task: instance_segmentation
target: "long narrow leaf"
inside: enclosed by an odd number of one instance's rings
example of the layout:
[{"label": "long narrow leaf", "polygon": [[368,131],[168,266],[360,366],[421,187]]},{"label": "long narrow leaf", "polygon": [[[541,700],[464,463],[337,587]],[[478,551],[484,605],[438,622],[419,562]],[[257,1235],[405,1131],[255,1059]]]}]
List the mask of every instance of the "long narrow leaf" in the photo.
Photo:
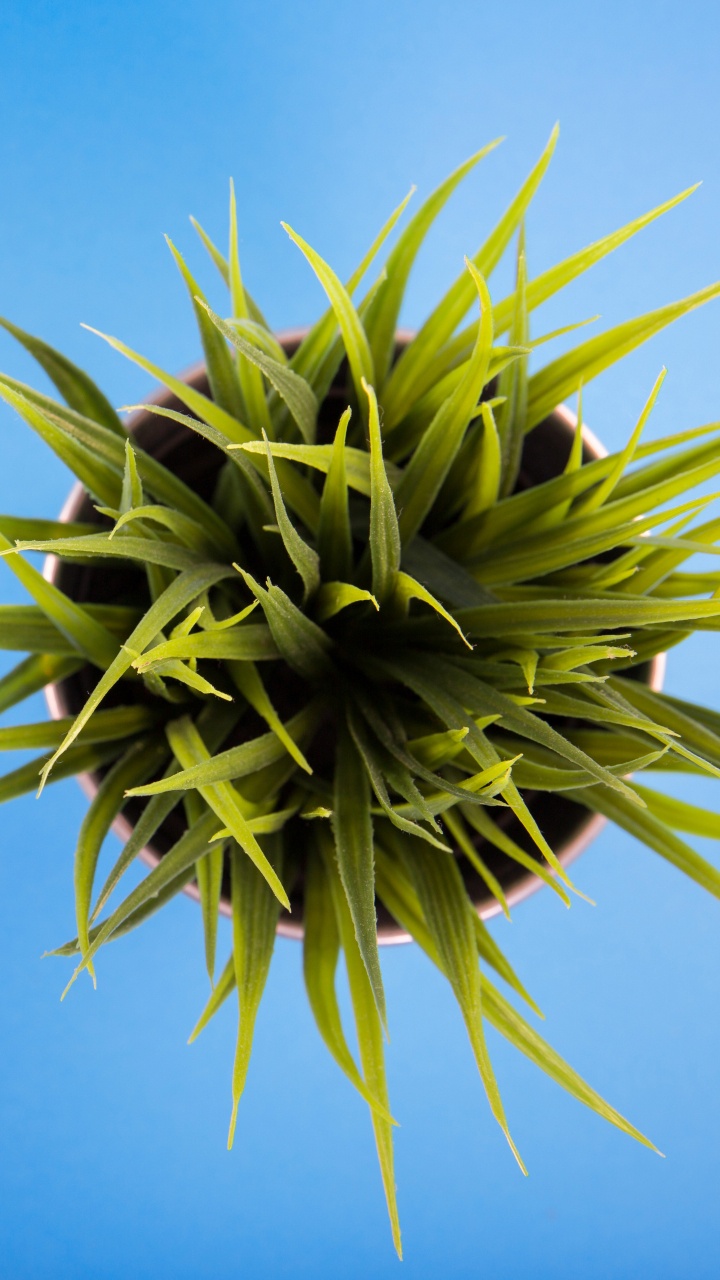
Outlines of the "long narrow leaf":
[{"label": "long narrow leaf", "polygon": [[[127,739],[153,726],[158,718],[153,708],[139,705],[114,708],[96,713],[81,733],[80,739],[84,745],[94,742],[107,742]],[[58,745],[73,722],[73,716],[59,719],[24,725],[0,727],[0,750],[17,750],[41,748],[51,748]]]},{"label": "long narrow leaf", "polygon": [[104,667],[115,658],[118,651],[118,643],[113,635],[84,609],[43,577],[41,573],[23,559],[5,536],[0,531],[0,552],[9,552],[4,558],[7,565],[58,630],[69,639],[72,647],[100,667]]},{"label": "long narrow leaf", "polygon": [[[521,355],[503,370],[498,381],[498,396],[504,398],[504,403],[499,407],[498,432],[502,448],[502,495],[508,495],[514,491],[520,466],[523,437],[525,432],[528,394],[528,355]],[[527,275],[524,233],[521,225],[518,246],[515,293],[515,304],[510,334],[510,345],[517,348],[527,347],[529,335],[527,304]]]},{"label": "long narrow leaf", "polygon": [[260,432],[253,430],[203,394],[146,359],[118,339],[86,325],[86,328],[154,377],[170,390],[194,413],[202,420],[215,427],[227,440],[241,444],[251,439],[259,437]]},{"label": "long narrow leaf", "polygon": [[[265,985],[272,955],[279,909],[278,899],[270,889],[266,880],[238,849],[231,852],[234,970],[239,1003],[239,1027],[232,1081],[232,1109],[227,1148],[233,1145],[239,1101],[245,1085],[257,1013]],[[283,870],[283,861],[280,846],[275,846],[271,855],[273,872],[278,882]]]},{"label": "long narrow leaf", "polygon": [[231,575],[233,571],[216,565],[203,565],[183,572],[151,607],[129,636],[127,642],[106,669],[60,745],[41,772],[41,789],[57,762],[78,735],[93,713],[110,690],[131,666],[135,655],[143,650],[166,625],[187,605],[214,584]]},{"label": "long narrow leaf", "polygon": [[477,164],[504,140],[498,137],[478,151],[462,164],[431,194],[411,220],[389,256],[386,265],[387,281],[373,309],[368,325],[368,334],[374,361],[378,390],[382,390],[392,358],[396,327],[408,279],[418,253],[434,221],[458,186]]},{"label": "long narrow leaf", "polygon": [[501,1099],[487,1050],[482,1024],[481,980],[477,959],[477,948],[472,913],[457,865],[452,857],[420,848],[406,862],[426,921],[445,973],[452,987],[463,1017],[480,1075],[494,1116],[500,1126],[523,1173],[527,1172],[509,1132]]},{"label": "long narrow leaf", "polygon": [[[249,827],[248,818],[255,815],[248,812],[248,807],[230,783],[215,783],[196,788],[203,799],[219,820],[223,828],[228,828],[240,847],[264,878],[281,904],[290,910],[289,899],[278,876]],[[206,762],[211,757],[197,730],[187,716],[167,726],[167,734],[172,751],[183,769]]]},{"label": "long narrow leaf", "polygon": [[271,487],[277,522],[285,548],[304,584],[304,603],[314,594],[320,586],[320,560],[317,552],[304,540],[288,517],[267,436],[265,436]]},{"label": "long narrow leaf", "polygon": [[[301,445],[275,441],[270,443],[270,451],[275,459],[286,459],[328,474],[335,461],[335,445]],[[348,409],[341,417],[338,432],[342,424],[341,436],[347,484],[351,488],[368,497],[371,491],[370,458],[367,451],[345,445],[346,432],[352,411]],[[242,452],[257,456],[266,454],[266,447],[262,442],[253,441],[242,446]],[[391,487],[395,487],[402,473],[399,468],[386,460],[385,467]]]},{"label": "long narrow leaf", "polygon": [[344,580],[350,576],[352,565],[352,539],[348,503],[346,438],[351,412],[349,407],[341,417],[335,434],[322,493],[318,531],[318,551],[326,580]]},{"label": "long narrow leaf", "polygon": [[367,396],[369,408],[370,470],[371,487],[370,508],[369,551],[372,569],[372,592],[380,604],[393,593],[401,555],[400,531],[393,497],[384,464],[377,398],[374,389],[363,379],[362,386]]},{"label": "long narrow leaf", "polygon": [[261,587],[248,573],[236,566],[250,590],[259,602],[264,612],[273,638],[279,651],[292,668],[311,680],[332,670],[329,655],[332,644],[328,636],[300,610],[280,588],[268,581],[267,589]]},{"label": "long narrow leaf", "polygon": [[333,813],[333,828],[337,863],[358,946],[381,1021],[387,1027],[386,1006],[379,961],[376,932],[377,926],[374,897],[374,869],[373,840],[369,788],[365,771],[351,736],[345,728],[339,732],[336,755]]},{"label": "long narrow leaf", "polygon": [[[70,748],[49,781],[57,781],[80,773],[93,772],[117,758],[122,750],[122,743],[112,742],[86,745],[80,744]],[[37,789],[38,774],[47,763],[47,756],[43,755],[24,764],[0,777],[0,804]]]},{"label": "long narrow leaf", "polygon": [[374,384],[374,368],[371,350],[362,323],[347,291],[333,271],[313,249],[285,223],[280,224],[301,250],[315,272],[329,299],[341,331],[359,402],[364,404],[362,385],[363,379],[370,384]]},{"label": "long narrow leaf", "polygon": [[304,893],[303,973],[309,1002],[319,1031],[324,1042],[338,1065],[365,1101],[388,1123],[394,1123],[388,1111],[368,1090],[357,1068],[344,1035],[335,986],[335,976],[340,947],[340,939],[330,882],[322,860],[317,857],[309,857],[307,862]]},{"label": "long narrow leaf", "polygon": [[[682,202],[695,191],[700,184],[695,184],[647,213],[563,260],[527,283],[527,308],[532,311],[659,217]],[[469,326],[450,340],[434,359],[428,360],[422,370],[418,369],[413,394],[418,397],[428,386],[432,386],[442,374],[470,356],[474,340],[473,326]],[[500,334],[510,327],[516,298],[511,294],[496,305],[494,312],[496,332]]]},{"label": "long narrow leaf", "polygon": [[[273,431],[268,404],[261,374],[255,362],[249,359],[238,349],[236,355],[238,373],[249,424],[256,434],[266,433],[272,437]],[[232,314],[240,319],[248,318],[250,314],[240,268],[236,203],[234,184],[231,178],[229,219],[230,227],[228,261]]]},{"label": "long narrow leaf", "polygon": [[166,241],[185,283],[192,302],[202,344],[212,399],[235,419],[242,420],[245,406],[236,370],[225,342],[210,318],[204,296],[183,258],[167,235]]},{"label": "long narrow leaf", "polygon": [[71,675],[81,667],[83,659],[73,656],[57,656],[43,652],[29,656],[0,678],[0,712],[4,711],[29,697],[44,688],[49,684],[59,682]]},{"label": "long narrow leaf", "polygon": [[172,885],[175,893],[181,886],[183,874],[187,872],[190,879],[197,859],[205,853],[217,826],[217,817],[212,813],[207,813],[185,833],[159,863],[111,914],[108,918],[95,928],[92,932],[90,945],[84,957],[79,963],[65,989],[64,996],[84,968],[91,963],[99,948],[112,936],[136,913],[148,907],[160,894]]},{"label": "long narrow leaf", "polygon": [[[180,791],[171,792],[151,797],[134,823],[132,832],[107,877],[95,903],[91,917],[94,921],[124,874],[135,858],[149,845],[167,817],[171,814],[181,797]],[[235,706],[226,704],[201,711],[196,721],[198,728],[209,751],[216,751],[238,720],[238,712]],[[178,771],[174,759],[165,771],[164,779]],[[90,722],[91,725],[106,713],[96,711]],[[128,795],[133,794],[133,788],[128,788]]]},{"label": "long narrow leaf", "polygon": [[484,976],[481,980],[485,1013],[488,1021],[512,1044],[565,1090],[604,1119],[648,1148],[657,1152],[655,1145],[629,1122],[581,1078],[535,1031],[500,994]]},{"label": "long narrow leaf", "polygon": [[[335,336],[338,326],[334,307],[330,307],[312,327],[300,344],[291,361],[292,368],[310,383],[320,400],[324,396],[342,360],[343,348],[342,338],[337,342]],[[352,295],[385,241],[392,231],[416,189],[412,188],[404,200],[394,209],[345,285],[348,295]],[[374,285],[363,300],[366,305],[376,289]]]},{"label": "long narrow leaf", "polygon": [[301,750],[281,721],[266,691],[256,667],[251,661],[231,663],[229,667],[231,678],[256,712],[265,720],[269,727],[301,769],[310,774],[312,770]]},{"label": "long narrow leaf", "polygon": [[623,323],[604,333],[581,344],[568,354],[562,356],[531,377],[528,389],[527,432],[539,423],[560,403],[577,389],[581,382],[585,386],[593,378],[633,350],[676,319],[720,295],[720,283],[715,283],[688,297],[662,307],[645,315]]},{"label": "long narrow leaf", "polygon": [[[324,842],[322,846],[326,871],[329,875],[342,947],[346,962],[360,1055],[366,1085],[372,1096],[389,1114],[389,1103],[384,1062],[383,1035],[383,1021],[377,1007],[377,1000],[355,932],[350,910],[332,853]],[[394,1245],[399,1257],[403,1257],[395,1187],[392,1124],[372,1106],[371,1116]]]},{"label": "long narrow leaf", "polygon": [[283,400],[297,425],[306,444],[313,444],[317,412],[317,400],[312,390],[304,379],[243,337],[233,325],[223,320],[202,300],[200,304],[206,312],[212,323],[246,360],[264,374]]},{"label": "long narrow leaf", "polygon": [[[105,838],[113,822],[123,805],[127,788],[144,780],[162,765],[168,754],[166,745],[160,736],[155,741],[146,739],[134,742],[103,779],[81,825],[76,848],[74,871],[75,903],[79,948],[84,957],[89,946],[89,927],[92,892],[97,861]],[[89,963],[87,969],[94,981],[93,965]]]},{"label": "long narrow leaf", "polygon": [[[471,306],[474,295],[469,278],[463,273],[457,279],[425,322],[414,340],[400,358],[389,380],[384,398],[389,428],[399,421],[409,407],[416,392],[415,381],[424,364],[451,336]],[[551,160],[559,132],[557,124],[540,158],[530,174],[484,244],[472,260],[472,264],[483,277],[489,276],[519,226]]]},{"label": "long narrow leaf", "polygon": [[[141,796],[157,796],[169,792],[175,792],[242,778],[258,772],[283,759],[287,750],[283,743],[274,732],[264,734],[213,756],[208,761],[176,772],[155,782],[132,790],[131,794]],[[288,721],[286,727],[288,734],[297,742],[304,742],[311,736],[322,720],[322,712],[318,703],[310,703],[307,708]]]},{"label": "long narrow leaf", "polygon": [[54,384],[69,406],[80,413],[101,423],[121,437],[125,437],[125,429],[113,407],[89,376],[63,355],[38,338],[24,331],[0,316],[0,323],[37,361]]},{"label": "long narrow leaf", "polygon": [[456,390],[439,411],[417,447],[396,488],[395,499],[401,510],[399,525],[403,545],[408,544],[421,525],[439,491],[459,448],[486,381],[493,332],[492,309],[489,293],[482,277],[473,264],[468,261],[467,266],[478,294],[481,314],[475,348],[466,374]]},{"label": "long narrow leaf", "polygon": [[647,846],[651,848],[714,896],[720,898],[720,872],[683,841],[660,819],[644,808],[628,803],[624,796],[612,795],[606,790],[593,788],[586,791],[580,790],[573,792],[573,799],[609,818]]},{"label": "long narrow leaf", "polygon": [[[50,446],[84,485],[103,505],[117,508],[120,502],[127,445],[110,430],[70,409],[66,409],[20,383],[5,378],[0,380],[0,394]],[[229,529],[204,500],[159,461],[136,445],[133,451],[140,476],[149,493],[159,500],[178,509],[204,526],[220,546],[232,556],[235,544]],[[172,413],[157,406],[148,406],[152,412],[172,417]],[[185,426],[196,419],[185,419]]]}]

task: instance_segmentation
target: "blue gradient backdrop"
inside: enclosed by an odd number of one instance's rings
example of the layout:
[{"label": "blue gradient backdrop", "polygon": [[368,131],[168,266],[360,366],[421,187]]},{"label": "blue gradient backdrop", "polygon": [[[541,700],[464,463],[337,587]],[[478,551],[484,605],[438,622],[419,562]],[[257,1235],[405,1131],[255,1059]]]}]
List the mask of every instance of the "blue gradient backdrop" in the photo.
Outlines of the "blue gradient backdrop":
[{"label": "blue gradient backdrop", "polygon": [[[193,323],[160,233],[168,231],[199,266],[187,213],[224,237],[228,175],[238,184],[246,278],[278,327],[307,322],[323,304],[317,284],[278,224],[285,217],[345,274],[412,181],[423,195],[461,159],[498,133],[509,139],[475,174],[435,229],[411,285],[405,323],[416,323],[483,236],[561,118],[561,145],[527,228],[533,272],[703,177],[699,193],[544,310],[546,327],[601,312],[607,324],[691,291],[720,276],[720,154],[716,89],[717,11],[698,3],[489,4],[408,0],[292,4],[287,0],[66,3],[8,0],[2,8],[0,310],[88,366],[118,404],[139,399],[150,389],[143,375],[78,327],[87,320],[177,370],[198,355]],[[107,950],[99,967],[99,991],[81,982],[61,1007],[65,965],[38,957],[72,932],[71,856],[84,801],[73,783],[62,783],[0,812],[1,863],[0,1273],[9,1280],[208,1280],[220,1277],[382,1277],[402,1274],[392,1254],[368,1118],[318,1041],[303,996],[299,947],[281,941],[273,964],[234,1153],[225,1152],[234,1013],[229,1007],[192,1049],[183,1042],[205,997],[198,912],[180,900],[138,934]],[[544,892],[494,930],[541,1003],[552,1043],[663,1147],[665,1161],[640,1148],[571,1101],[494,1036],[492,1045],[511,1123],[532,1175],[523,1181],[491,1120],[450,994],[414,948],[393,949],[384,956],[392,1032],[389,1056],[407,1276],[612,1280],[716,1277],[719,1138],[718,904],[627,837],[608,830],[577,867],[578,881],[599,904],[566,910]],[[610,446],[624,440],[662,362],[670,372],[650,429],[656,433],[717,418],[720,309],[717,304],[680,322],[586,390],[586,418]],[[5,409],[0,417],[0,511],[52,514],[60,507],[69,476]],[[669,684],[678,694],[719,704],[716,637],[707,634],[670,659]],[[2,335],[0,368],[35,379],[30,362]],[[717,805],[718,787],[694,785],[693,794]],[[3,570],[2,599],[22,598]]]}]

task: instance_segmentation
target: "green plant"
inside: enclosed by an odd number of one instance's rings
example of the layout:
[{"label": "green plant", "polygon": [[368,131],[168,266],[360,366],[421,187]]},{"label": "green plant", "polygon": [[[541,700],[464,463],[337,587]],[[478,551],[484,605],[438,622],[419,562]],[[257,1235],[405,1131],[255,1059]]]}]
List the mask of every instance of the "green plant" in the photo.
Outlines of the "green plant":
[{"label": "green plant", "polygon": [[[652,1145],[559,1058],[486,975],[490,969],[534,1010],[535,1005],[472,907],[459,868],[467,857],[507,913],[503,891],[482,856],[492,846],[537,875],[568,905],[573,887],[525,802],[527,791],[558,791],[625,828],[717,896],[720,876],[677,832],[718,836],[720,818],[629,780],[643,770],[720,773],[720,714],[653,691],[627,673],[698,629],[720,629],[720,573],[684,571],[689,556],[713,549],[720,521],[702,517],[709,498],[685,496],[720,472],[717,423],[646,444],[639,438],[663,380],[659,377],[624,450],[583,465],[580,427],[563,474],[531,489],[515,491],[523,439],[558,403],[677,317],[720,293],[720,284],[588,339],[531,374],[528,359],[552,334],[530,338],[530,318],[539,305],[688,194],[682,194],[533,279],[527,277],[522,224],[555,145],[556,133],[494,231],[399,355],[394,336],[407,278],[429,226],[461,180],[495,144],[474,156],[437,189],[397,239],[384,268],[356,303],[351,299],[408,201],[395,210],[346,286],[295,232],[286,227],[323,285],[331,306],[288,358],[241,281],[233,196],[228,258],[194,225],[230,291],[229,320],[213,312],[177,249],[169,246],[192,296],[212,397],[186,386],[112,337],[106,341],[174,391],[190,412],[154,409],[199,434],[218,450],[218,479],[212,506],[131,440],[115,411],[87,376],[41,342],[3,321],[55,381],[64,405],[4,376],[0,394],[74,472],[95,500],[102,527],[0,517],[0,549],[35,604],[0,609],[3,646],[30,653],[0,683],[0,710],[90,664],[98,682],[74,719],[0,729],[0,746],[46,753],[0,779],[0,800],[81,770],[104,769],[74,854],[78,937],[56,951],[93,975],[99,947],[137,925],[195,879],[199,887],[208,971],[212,983],[223,880],[232,899],[233,949],[192,1035],[196,1035],[237,987],[240,1027],[232,1081],[231,1140],[279,917],[299,876],[303,887],[305,976],[311,1008],[328,1049],[370,1107],[395,1246],[401,1251],[393,1172],[392,1125],[382,1059],[386,1014],[376,935],[376,896],[446,976],[458,1001],[490,1106],[514,1151],[482,1032],[486,1020],[578,1099],[648,1146]],[[135,566],[133,599],[106,607],[73,602],[22,557],[21,552],[49,552],[81,562],[116,557]],[[115,907],[107,907],[128,865],[177,806],[184,808],[185,831],[155,869]],[[94,901],[96,865],[105,836],[128,796],[147,798],[141,818]],[[344,955],[357,1028],[360,1066],[346,1043],[334,990],[339,951]],[[318,410],[346,360],[347,405],[326,441],[317,439]],[[486,280],[517,234],[516,286],[510,296],[492,303]],[[534,856],[508,837],[494,819],[510,808],[535,844]]]}]

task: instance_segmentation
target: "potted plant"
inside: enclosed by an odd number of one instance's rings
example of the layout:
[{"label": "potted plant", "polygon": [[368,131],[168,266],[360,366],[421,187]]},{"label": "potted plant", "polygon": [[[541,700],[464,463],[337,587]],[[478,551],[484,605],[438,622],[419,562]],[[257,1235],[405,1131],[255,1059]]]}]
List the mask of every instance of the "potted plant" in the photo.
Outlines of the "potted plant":
[{"label": "potted plant", "polygon": [[[221,316],[210,305],[177,249],[170,245],[194,306],[205,363],[175,378],[112,337],[106,340],[162,383],[165,391],[125,424],[89,377],[39,340],[2,322],[32,353],[59,388],[62,404],[4,375],[0,394],[74,472],[79,482],[60,521],[0,518],[0,551],[35,603],[0,608],[3,645],[29,654],[0,682],[0,710],[46,687],[54,721],[0,729],[0,746],[44,753],[0,780],[1,800],[75,773],[93,796],[75,850],[76,937],[56,950],[93,978],[98,952],[186,889],[200,900],[211,991],[194,1036],[235,990],[240,1005],[229,1142],[246,1079],[254,1025],[278,931],[302,936],[306,987],[318,1028],[333,1057],[369,1105],[395,1246],[401,1252],[383,1041],[388,1023],[377,942],[413,937],[449,981],[458,1002],[488,1101],[516,1156],[483,1035],[486,1020],[578,1099],[648,1146],[652,1144],[564,1063],[495,984],[499,979],[532,1010],[536,1007],[483,921],[542,883],[568,905],[575,890],[566,866],[598,824],[609,817],[717,896],[720,874],[686,842],[685,833],[718,834],[718,816],[658,793],[634,777],[660,769],[719,774],[720,714],[659,691],[660,655],[695,629],[720,628],[720,575],[685,568],[694,552],[713,550],[720,523],[703,515],[709,499],[698,488],[720,471],[717,425],[646,443],[640,438],[665,374],[659,376],[622,451],[608,456],[561,402],[665,325],[720,292],[720,284],[590,338],[530,374],[534,350],[559,333],[534,335],[535,308],[688,194],[684,193],[532,279],[526,269],[523,220],[555,147],[557,131],[492,233],[413,337],[396,329],[406,283],[428,228],[462,179],[495,143],[459,167],[417,211],[365,292],[360,285],[408,202],[396,209],[346,285],[299,235],[285,227],[324,287],[330,308],[310,330],[278,340],[243,285],[233,195],[228,258],[194,225],[230,292]],[[343,952],[360,1049],[357,1064],[346,1042],[334,984]],[[508,298],[492,300],[486,279],[517,237],[515,286]],[[125,846],[103,885],[95,884],[100,847],[114,825]],[[232,916],[232,955],[215,978],[219,914]],[[123,897],[122,876],[138,853],[151,863],[143,883]],[[44,575],[23,557],[26,551],[48,554]]]}]

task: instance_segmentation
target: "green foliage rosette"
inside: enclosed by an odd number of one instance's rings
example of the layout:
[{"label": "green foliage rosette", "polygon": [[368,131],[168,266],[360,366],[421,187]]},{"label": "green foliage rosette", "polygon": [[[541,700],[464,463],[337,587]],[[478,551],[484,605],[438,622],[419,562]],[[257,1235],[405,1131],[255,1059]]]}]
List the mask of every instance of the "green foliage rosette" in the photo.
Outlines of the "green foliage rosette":
[{"label": "green foliage rosette", "polygon": [[[495,143],[458,168],[413,215],[373,279],[375,259],[406,207],[402,201],[346,284],[293,229],[285,227],[327,294],[329,308],[294,349],[280,345],[242,281],[233,193],[228,257],[194,224],[230,294],[217,313],[171,243],[196,316],[209,382],[209,396],[168,374],[113,337],[105,340],[172,391],[185,410],[152,407],[215,450],[218,477],[210,501],[143,449],[89,377],[45,344],[3,321],[56,384],[62,403],[4,375],[0,394],[82,482],[97,510],[94,524],[0,517],[0,551],[35,603],[0,608],[0,645],[29,654],[0,680],[0,710],[83,669],[93,672],[87,701],[74,717],[0,729],[0,747],[43,753],[0,779],[0,800],[88,769],[102,778],[77,839],[74,873],[78,936],[57,951],[93,976],[98,953],[195,881],[199,892],[211,994],[193,1036],[236,991],[240,1029],[232,1079],[231,1139],[280,914],[301,906],[306,990],[320,1034],[341,1069],[369,1105],[395,1245],[401,1251],[393,1168],[393,1124],[383,1064],[387,1017],[377,939],[377,904],[412,936],[451,984],[489,1103],[516,1156],[483,1034],[488,1022],[568,1091],[630,1135],[652,1145],[571,1070],[497,986],[537,1009],[473,906],[462,870],[470,865],[506,915],[508,904],[488,850],[537,875],[568,906],[575,888],[534,817],[529,795],[552,791],[614,821],[717,896],[720,876],[687,842],[686,834],[719,836],[718,816],[665,796],[630,778],[660,769],[717,775],[720,768],[720,714],[650,689],[632,670],[699,629],[720,629],[720,573],[685,568],[694,553],[714,551],[720,520],[706,516],[708,482],[720,471],[718,423],[647,443],[640,436],[663,380],[660,375],[622,451],[584,462],[581,424],[559,474],[530,488],[517,485],[524,439],[567,397],[673,320],[720,293],[718,285],[588,338],[583,332],[570,351],[530,372],[543,342],[582,326],[536,335],[532,321],[537,307],[688,195],[688,191],[533,278],[527,271],[523,221],[555,147],[557,131],[502,217],[411,341],[398,347],[396,333],[406,283],[427,231],[457,186]],[[74,601],[23,557],[44,552],[105,571],[109,558],[132,567],[133,598],[108,605]],[[174,813],[180,833],[154,869],[123,899],[122,875]],[[105,837],[130,797],[143,800],[132,834],[101,887],[95,874]],[[347,968],[359,1061],[346,1041],[335,988],[340,952]],[[515,240],[515,288],[493,300],[487,280]],[[219,909],[232,906],[232,955],[215,978]],[[507,835],[508,812],[525,840]]]}]

